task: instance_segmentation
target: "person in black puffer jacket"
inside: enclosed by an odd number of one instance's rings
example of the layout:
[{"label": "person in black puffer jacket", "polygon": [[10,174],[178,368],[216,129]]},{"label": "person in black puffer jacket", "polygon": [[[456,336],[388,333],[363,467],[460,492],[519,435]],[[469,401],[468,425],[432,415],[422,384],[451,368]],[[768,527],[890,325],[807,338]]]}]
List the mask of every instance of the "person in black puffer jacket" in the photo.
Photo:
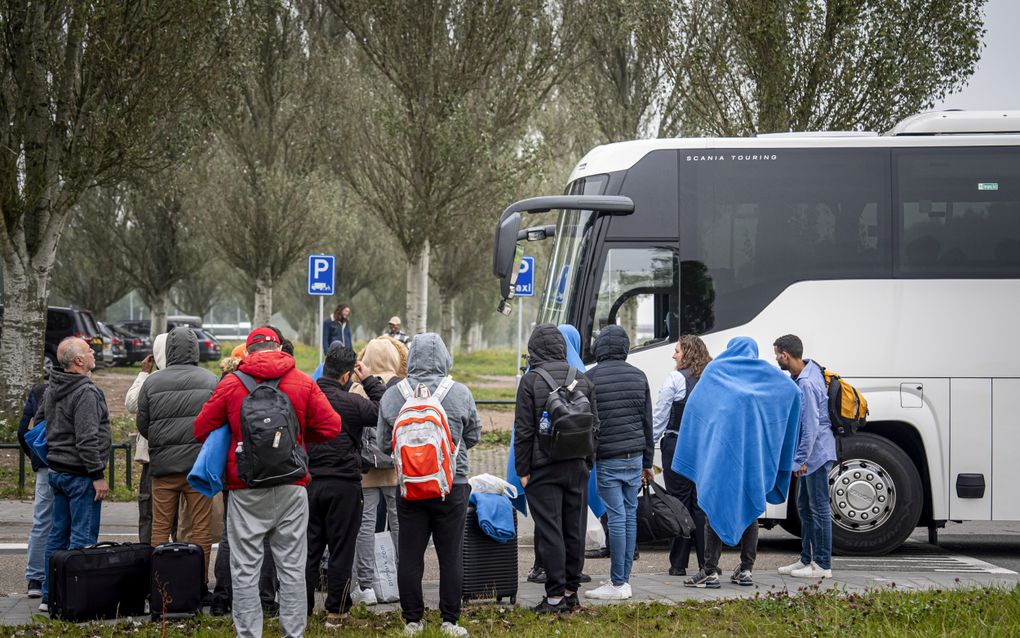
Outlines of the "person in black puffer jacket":
[{"label": "person in black puffer jacket", "polygon": [[[358,533],[361,526],[363,510],[361,445],[364,428],[375,428],[378,419],[379,401],[387,388],[380,378],[366,373],[353,350],[337,343],[330,347],[323,366],[323,375],[317,382],[334,410],[341,416],[342,433],[331,441],[309,445],[309,469],[312,479],[308,487],[309,517],[307,534],[308,548],[306,567],[306,582],[309,614],[314,609],[315,593],[321,580],[320,565],[325,549],[329,547],[326,601],[327,625],[338,623],[341,615],[347,613],[352,606],[351,579]],[[358,379],[368,398],[349,392],[351,382]]]},{"label": "person in black puffer jacket", "polygon": [[[577,594],[584,560],[585,511],[587,507],[587,482],[594,459],[590,457],[557,461],[551,458],[544,443],[540,439],[539,429],[551,389],[535,370],[539,367],[549,373],[556,382],[564,383],[571,367],[566,360],[566,342],[554,324],[541,324],[535,328],[528,342],[529,363],[532,368],[522,377],[517,393],[514,426],[514,444],[515,466],[525,490],[530,510],[535,522],[536,548],[547,575],[545,583],[546,598],[534,609],[540,613],[557,613],[569,611],[578,606]],[[598,432],[598,412],[594,387],[581,370],[576,372],[577,389],[587,397],[596,416],[594,432]]]},{"label": "person in black puffer jacket", "polygon": [[209,559],[212,547],[211,529],[212,501],[192,488],[187,479],[202,446],[195,438],[193,428],[194,420],[216,387],[218,379],[210,370],[198,367],[199,351],[197,336],[189,327],[182,326],[171,331],[166,338],[166,367],[153,373],[145,379],[139,394],[136,421],[139,433],[148,440],[150,461],[149,470],[152,477],[152,532],[151,543],[154,547],[168,542],[181,499],[185,499],[192,518],[191,540],[203,548],[205,559],[204,580],[207,580]]},{"label": "person in black puffer jacket", "polygon": [[592,348],[598,364],[588,372],[598,398],[599,436],[596,453],[598,490],[608,513],[608,543],[611,549],[611,581],[585,595],[591,598],[614,600],[628,599],[632,596],[629,580],[637,537],[637,496],[643,480],[651,480],[654,451],[652,424],[652,406],[648,382],[644,372],[625,362],[630,349],[630,341],[625,329],[616,325],[611,325],[601,330]]}]

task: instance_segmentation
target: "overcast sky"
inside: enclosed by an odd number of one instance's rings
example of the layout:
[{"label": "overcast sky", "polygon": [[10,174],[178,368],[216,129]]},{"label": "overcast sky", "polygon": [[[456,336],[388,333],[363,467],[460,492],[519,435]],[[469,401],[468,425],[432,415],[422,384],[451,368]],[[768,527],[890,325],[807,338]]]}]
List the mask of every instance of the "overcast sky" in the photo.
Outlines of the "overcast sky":
[{"label": "overcast sky", "polygon": [[967,85],[959,93],[949,96],[942,105],[936,105],[936,109],[953,108],[975,110],[1020,110],[1020,76],[1017,66],[1020,61],[1020,0],[989,0],[985,8],[985,45],[976,71]]}]

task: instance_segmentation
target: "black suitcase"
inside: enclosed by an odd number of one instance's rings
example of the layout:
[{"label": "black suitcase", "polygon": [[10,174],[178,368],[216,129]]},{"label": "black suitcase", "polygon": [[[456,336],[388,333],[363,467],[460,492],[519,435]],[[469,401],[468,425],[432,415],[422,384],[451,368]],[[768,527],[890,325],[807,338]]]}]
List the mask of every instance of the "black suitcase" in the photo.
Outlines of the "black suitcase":
[{"label": "black suitcase", "polygon": [[49,566],[49,611],[52,618],[76,622],[91,620],[145,615],[152,550],[148,544],[103,542],[88,548],[57,551],[52,555]]},{"label": "black suitcase", "polygon": [[176,618],[194,616],[201,612],[205,569],[204,552],[200,546],[190,543],[167,543],[158,546],[152,551],[150,598],[151,617],[156,620],[166,617]]},{"label": "black suitcase", "polygon": [[[518,542],[516,537],[507,543],[499,543],[486,536],[479,526],[475,507],[469,505],[464,530],[463,559],[463,586],[462,597],[464,601],[483,598],[493,598],[500,603],[504,597],[509,597],[510,604],[515,604],[518,588]],[[519,531],[516,509],[513,513],[515,531]]]}]

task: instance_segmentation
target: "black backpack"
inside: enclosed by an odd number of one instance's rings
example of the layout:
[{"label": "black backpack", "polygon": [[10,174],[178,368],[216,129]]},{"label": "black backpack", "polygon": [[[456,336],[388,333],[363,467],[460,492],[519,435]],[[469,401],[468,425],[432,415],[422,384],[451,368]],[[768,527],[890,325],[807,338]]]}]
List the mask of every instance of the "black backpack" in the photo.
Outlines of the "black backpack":
[{"label": "black backpack", "polygon": [[550,389],[545,409],[549,416],[553,428],[547,440],[549,457],[555,461],[593,457],[595,449],[595,419],[590,402],[583,392],[577,389],[577,370],[570,366],[565,383],[559,386],[548,372],[538,366],[533,370],[543,379]]},{"label": "black backpack", "polygon": [[265,488],[293,483],[304,478],[308,471],[307,453],[298,440],[299,426],[295,412],[288,396],[278,388],[279,379],[259,381],[245,373],[236,370],[235,374],[249,392],[241,404],[240,417],[241,442],[236,451],[238,477],[250,488]]}]

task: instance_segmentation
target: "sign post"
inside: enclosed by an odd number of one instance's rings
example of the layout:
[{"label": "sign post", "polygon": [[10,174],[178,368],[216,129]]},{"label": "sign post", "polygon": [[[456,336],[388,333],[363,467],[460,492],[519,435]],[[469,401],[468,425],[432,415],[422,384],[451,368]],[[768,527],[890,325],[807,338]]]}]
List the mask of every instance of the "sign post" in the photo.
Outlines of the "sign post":
[{"label": "sign post", "polygon": [[[312,254],[308,256],[308,295],[319,296],[319,328],[324,325],[324,297],[335,294],[335,255]],[[318,348],[318,361],[320,365],[323,360],[323,348],[321,344]]]},{"label": "sign post", "polygon": [[[535,257],[525,256],[521,262],[516,282],[514,295],[521,298],[534,296],[535,267],[534,269]],[[521,367],[523,332],[523,298],[517,309],[517,355],[515,367],[515,377],[517,386],[521,379]]]}]

